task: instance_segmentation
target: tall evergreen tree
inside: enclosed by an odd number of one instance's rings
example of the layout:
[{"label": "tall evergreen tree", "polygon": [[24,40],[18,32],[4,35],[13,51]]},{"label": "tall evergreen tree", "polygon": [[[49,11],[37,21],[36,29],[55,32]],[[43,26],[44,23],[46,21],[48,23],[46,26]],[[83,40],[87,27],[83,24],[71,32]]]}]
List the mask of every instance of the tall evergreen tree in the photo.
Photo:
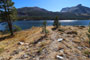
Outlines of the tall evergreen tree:
[{"label": "tall evergreen tree", "polygon": [[11,1],[13,0],[0,0],[0,16],[3,22],[4,21],[8,23],[8,25],[11,35],[15,35],[13,33],[12,24],[12,20],[15,20],[16,18],[16,13],[17,15],[16,8],[14,6],[14,2]]},{"label": "tall evergreen tree", "polygon": [[57,15],[54,21],[53,26],[57,29],[60,25],[59,20]]}]

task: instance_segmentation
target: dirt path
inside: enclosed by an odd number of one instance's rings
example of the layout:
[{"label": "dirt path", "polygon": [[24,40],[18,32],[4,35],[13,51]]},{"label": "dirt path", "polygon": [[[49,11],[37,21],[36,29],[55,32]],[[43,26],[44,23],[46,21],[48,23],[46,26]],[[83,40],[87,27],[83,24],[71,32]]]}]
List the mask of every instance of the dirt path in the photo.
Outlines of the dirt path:
[{"label": "dirt path", "polygon": [[46,56],[43,60],[55,60],[55,56],[57,52],[55,51],[57,51],[59,46],[58,45],[57,36],[58,38],[58,33],[54,31],[51,30],[51,37],[50,37],[52,41],[48,47],[48,50],[49,54],[47,55]]}]

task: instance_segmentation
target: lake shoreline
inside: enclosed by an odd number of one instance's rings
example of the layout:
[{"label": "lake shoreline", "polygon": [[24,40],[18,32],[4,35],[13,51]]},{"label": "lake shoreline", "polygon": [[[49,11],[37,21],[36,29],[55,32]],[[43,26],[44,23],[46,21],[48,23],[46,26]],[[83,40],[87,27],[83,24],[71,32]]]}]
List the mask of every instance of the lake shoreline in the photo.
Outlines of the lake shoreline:
[{"label": "lake shoreline", "polygon": [[[34,26],[37,27],[42,26],[43,25],[43,21],[45,20],[41,20],[37,21],[31,20],[32,21],[26,20],[28,21],[15,21],[11,24],[19,26],[22,30],[25,30],[30,28]],[[62,26],[88,26],[90,21],[90,20],[62,20],[58,21],[60,22]],[[6,27],[4,26],[8,24],[4,22],[2,23],[0,23],[0,29],[1,31],[3,27],[3,29]],[[52,26],[53,24],[53,20],[47,20],[47,26]]]}]

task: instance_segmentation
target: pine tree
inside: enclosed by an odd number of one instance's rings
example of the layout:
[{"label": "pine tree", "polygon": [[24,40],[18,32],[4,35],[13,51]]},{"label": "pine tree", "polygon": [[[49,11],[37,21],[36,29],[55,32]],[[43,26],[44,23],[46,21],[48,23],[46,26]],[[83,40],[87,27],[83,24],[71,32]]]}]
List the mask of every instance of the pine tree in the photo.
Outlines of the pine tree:
[{"label": "pine tree", "polygon": [[16,18],[16,13],[17,15],[16,8],[14,6],[14,2],[11,1],[13,0],[0,0],[0,17],[2,20],[3,21],[7,22],[8,24],[8,25],[11,35],[15,35],[13,33],[12,24],[12,20],[15,20]]},{"label": "pine tree", "polygon": [[57,15],[54,21],[53,26],[57,29],[60,25],[58,18],[58,17]]},{"label": "pine tree", "polygon": [[45,20],[43,23],[43,27],[42,32],[46,34],[45,35],[47,34],[46,30],[46,26],[47,22]]}]

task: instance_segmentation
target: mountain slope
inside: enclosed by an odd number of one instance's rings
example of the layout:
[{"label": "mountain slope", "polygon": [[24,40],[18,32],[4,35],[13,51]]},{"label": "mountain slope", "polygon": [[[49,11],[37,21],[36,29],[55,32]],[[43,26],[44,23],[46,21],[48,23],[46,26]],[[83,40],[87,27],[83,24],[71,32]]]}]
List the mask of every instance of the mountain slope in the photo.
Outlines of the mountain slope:
[{"label": "mountain slope", "polygon": [[28,20],[43,20],[41,19],[48,20],[53,20],[57,15],[59,18],[60,19],[90,19],[90,8],[83,6],[80,4],[74,7],[63,8],[61,11],[62,12],[55,12],[49,11],[45,9],[37,7],[25,7],[17,9],[19,18],[21,20],[25,19]]},{"label": "mountain slope", "polygon": [[79,5],[72,7],[63,8],[61,11],[63,13],[67,13],[68,12],[73,13],[78,15],[82,14],[80,15],[90,15],[90,8],[83,6],[80,4]]},{"label": "mountain slope", "polygon": [[20,16],[42,16],[43,14],[52,13],[50,11],[37,7],[25,7],[17,9],[19,17]]}]

